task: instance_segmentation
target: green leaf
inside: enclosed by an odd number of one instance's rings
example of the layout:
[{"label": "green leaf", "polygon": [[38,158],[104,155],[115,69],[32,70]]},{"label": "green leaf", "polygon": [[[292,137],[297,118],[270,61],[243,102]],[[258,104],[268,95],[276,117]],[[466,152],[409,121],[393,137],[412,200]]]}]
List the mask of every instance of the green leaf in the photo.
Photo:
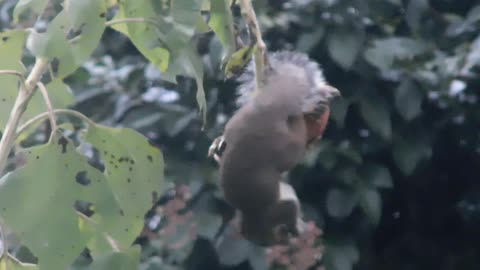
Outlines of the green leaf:
[{"label": "green leaf", "polygon": [[68,54],[69,46],[67,38],[66,40],[66,35],[64,31],[69,29],[69,25],[67,17],[64,11],[62,11],[50,22],[47,28],[47,31],[43,33],[38,33],[34,30],[30,30],[32,31],[29,36],[27,42],[27,47],[35,56],[40,57],[44,57],[52,59],[55,58],[61,59],[64,55]]},{"label": "green leaf", "polygon": [[226,78],[230,78],[240,73],[244,68],[250,61],[252,57],[256,50],[256,45],[252,46],[248,46],[244,47],[233,53],[226,63],[224,72]]},{"label": "green leaf", "polygon": [[393,187],[393,183],[392,178],[390,172],[388,168],[384,166],[376,164],[366,164],[362,169],[362,178],[366,180],[372,187],[381,188],[391,188]]},{"label": "green leaf", "polygon": [[113,252],[96,257],[93,262],[88,268],[90,270],[128,270],[137,269],[140,261],[140,246],[136,245],[123,252]]},{"label": "green leaf", "polygon": [[381,197],[379,193],[376,189],[371,189],[367,188],[369,189],[362,189],[358,192],[360,192],[360,206],[361,208],[369,218],[370,222],[375,225],[377,225],[380,220],[382,209],[382,202]]},{"label": "green leaf", "polygon": [[120,2],[120,9],[115,19],[118,20],[128,17],[137,17],[146,18],[148,22],[144,23],[129,23],[126,25],[114,25],[113,28],[129,36],[140,52],[164,73],[162,79],[172,82],[176,82],[177,75],[185,75],[194,77],[197,85],[197,91],[196,98],[204,123],[206,122],[206,100],[203,85],[203,65],[200,57],[191,44],[191,39],[195,31],[195,28],[198,23],[202,1],[184,0],[180,0],[172,2],[171,11],[171,17],[163,14],[162,20],[157,21],[151,18],[158,18],[161,14],[156,14],[153,4],[149,2],[144,2],[129,0]]},{"label": "green leaf", "polygon": [[392,132],[390,114],[387,103],[382,97],[378,96],[370,96],[362,99],[360,103],[360,112],[363,118],[367,124],[374,132],[378,134],[382,137],[387,140],[391,139]]},{"label": "green leaf", "polygon": [[379,69],[385,71],[389,69],[393,66],[394,60],[399,60],[410,59],[416,56],[424,53],[428,51],[428,46],[423,42],[408,38],[398,37],[393,38],[379,39],[373,41],[373,45],[365,51],[364,56],[367,62],[368,62]]},{"label": "green leaf", "polygon": [[[25,149],[26,163],[24,167],[6,175],[0,181],[0,214],[6,225],[14,231],[39,260],[39,266],[43,269],[66,269],[87,245],[94,255],[113,250],[111,244],[105,237],[110,237],[121,249],[130,246],[142,230],[144,221],[143,216],[152,206],[159,196],[163,182],[163,158],[159,150],[149,145],[144,137],[130,129],[113,129],[92,124],[87,133],[87,138],[102,154],[106,168],[104,175],[88,164],[88,160],[74,149],[73,144],[63,137],[53,140],[51,144]],[[93,222],[78,218],[73,205],[78,201],[82,201],[92,203],[94,214],[90,218]],[[18,198],[22,198],[22,204],[13,204]]]},{"label": "green leaf", "polygon": [[[84,192],[89,192],[76,182],[78,173],[85,172],[94,182],[103,181],[101,173],[91,167],[87,162],[85,158],[77,153],[70,142],[63,138],[54,143],[31,148],[25,151],[26,163],[24,167],[6,175],[0,181],[0,215],[7,226],[16,233],[22,242],[26,244],[37,258],[41,269],[66,269],[82,251],[91,235],[81,233],[78,224],[78,217],[73,207],[76,200],[86,199]],[[19,200],[21,197],[21,203],[12,203]]]},{"label": "green leaf", "polygon": [[328,214],[333,217],[338,218],[344,218],[350,215],[358,202],[357,198],[354,193],[335,188],[333,188],[328,191],[326,199],[326,205]]},{"label": "green leaf", "polygon": [[20,0],[16,5],[13,12],[14,22],[14,23],[18,23],[19,19],[20,16],[25,12],[29,10],[35,13],[35,14],[39,14],[42,13],[48,3],[48,0]]},{"label": "green leaf", "polygon": [[165,40],[165,34],[161,32],[158,24],[161,22],[154,20],[160,15],[155,13],[155,9],[151,2],[129,1],[122,1],[120,4],[120,8],[113,20],[122,20],[128,17],[143,18],[147,20],[143,23],[125,23],[112,25],[112,28],[128,36],[137,49],[153,64],[162,71],[166,71],[168,67],[170,59],[170,53]]},{"label": "green leaf", "polygon": [[4,257],[0,257],[0,270],[37,270],[39,269],[37,265],[31,264],[24,264],[18,261],[13,259],[9,256],[2,256]]},{"label": "green leaf", "polygon": [[228,1],[222,0],[211,0],[210,19],[208,24],[213,30],[216,34],[219,39],[227,52],[227,58],[236,50],[235,45],[235,39],[233,31],[233,19],[232,14]]},{"label": "green leaf", "polygon": [[72,31],[82,31],[79,35],[70,40],[70,50],[71,54],[66,55],[64,59],[59,59],[59,65],[56,77],[63,78],[72,73],[89,58],[91,54],[98,45],[105,29],[105,18],[106,8],[104,0],[85,0],[81,1],[73,0],[66,0],[65,7],[66,15],[69,19],[70,24]]},{"label": "green leaf", "polygon": [[423,97],[422,93],[416,84],[411,80],[405,78],[395,92],[395,104],[396,108],[399,113],[406,121],[410,121],[421,114],[422,109],[421,108]]},{"label": "green leaf", "polygon": [[[393,152],[393,156],[394,160],[398,167],[404,174],[409,175],[412,173],[417,166],[419,162],[425,159],[429,159],[431,157],[432,151],[431,147],[429,143],[422,139],[417,135],[412,135],[408,136],[398,137],[394,140]],[[413,138],[411,137],[416,136]]]},{"label": "green leaf", "polygon": [[195,78],[197,89],[196,96],[196,100],[203,120],[204,126],[206,122],[207,110],[207,105],[203,83],[204,72],[202,60],[198,54],[190,44],[184,46],[181,50],[177,51],[173,54],[173,61],[170,66],[167,72],[164,74],[163,79],[170,81],[174,80],[176,76],[184,74]]},{"label": "green leaf", "polygon": [[130,220],[130,224],[126,225],[122,231],[116,231],[119,236],[115,239],[124,245],[130,245],[138,234],[139,234],[143,227],[144,214],[149,210],[159,197],[162,191],[163,181],[163,172],[164,168],[163,157],[158,149],[154,148],[148,143],[147,139],[137,132],[131,129],[119,128],[112,128],[100,125],[90,125],[84,139],[92,144],[99,152],[104,161],[105,169],[105,176],[109,186],[115,195],[121,210],[121,215],[126,217]]},{"label": "green leaf", "polygon": [[[27,32],[20,30],[14,30],[0,33],[0,70],[13,70],[24,73],[24,70],[20,63],[27,34]],[[5,74],[0,74],[0,84],[2,88],[0,92],[0,132],[6,124],[18,92],[19,78],[13,75]]]},{"label": "green leaf", "polygon": [[[86,61],[98,44],[105,29],[105,15],[106,9],[104,0],[86,0],[82,1],[68,0],[65,3],[65,9],[60,12],[50,23],[45,33],[38,33],[34,31],[30,34],[27,44],[27,46],[34,55],[39,57],[56,58],[58,62],[56,77],[63,78],[75,71],[78,67]],[[76,35],[67,39],[67,33],[75,33]]]},{"label": "green leaf", "polygon": [[338,63],[341,67],[347,70],[350,69],[356,59],[362,45],[364,38],[363,31],[361,32],[354,30],[349,31],[342,29],[337,29],[329,35],[327,42],[328,48],[330,55],[334,61]]}]

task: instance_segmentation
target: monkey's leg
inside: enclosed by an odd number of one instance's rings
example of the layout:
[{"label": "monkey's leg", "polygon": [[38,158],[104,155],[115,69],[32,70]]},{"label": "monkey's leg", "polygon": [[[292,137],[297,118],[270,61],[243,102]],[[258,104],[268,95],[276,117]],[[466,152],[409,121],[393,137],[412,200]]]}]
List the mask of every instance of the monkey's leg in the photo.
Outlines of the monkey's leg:
[{"label": "monkey's leg", "polygon": [[297,214],[296,227],[298,232],[300,233],[304,231],[306,227],[305,228],[306,224],[303,220],[301,207],[300,202],[296,193],[292,186],[285,182],[281,181],[280,180],[280,184],[279,201],[281,202],[285,201],[286,202],[294,202],[294,203],[296,207]]},{"label": "monkey's leg", "polygon": [[272,227],[274,238],[276,243],[281,244],[287,244],[291,238],[297,236],[299,233],[297,226],[297,222],[298,216],[297,206],[295,202],[290,200],[284,200],[280,201],[270,208],[269,215],[274,225],[273,229]]}]

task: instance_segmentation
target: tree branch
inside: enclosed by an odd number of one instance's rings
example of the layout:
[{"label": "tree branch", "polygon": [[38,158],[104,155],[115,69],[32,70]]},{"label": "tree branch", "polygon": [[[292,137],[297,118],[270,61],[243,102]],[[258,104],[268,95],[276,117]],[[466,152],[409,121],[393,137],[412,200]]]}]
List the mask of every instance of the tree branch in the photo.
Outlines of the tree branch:
[{"label": "tree branch", "polygon": [[0,142],[0,175],[1,175],[6,165],[8,156],[14,144],[16,137],[16,131],[17,127],[30,99],[34,93],[35,87],[48,67],[48,59],[37,58],[34,67],[25,81],[20,87],[18,94],[6,125]]}]

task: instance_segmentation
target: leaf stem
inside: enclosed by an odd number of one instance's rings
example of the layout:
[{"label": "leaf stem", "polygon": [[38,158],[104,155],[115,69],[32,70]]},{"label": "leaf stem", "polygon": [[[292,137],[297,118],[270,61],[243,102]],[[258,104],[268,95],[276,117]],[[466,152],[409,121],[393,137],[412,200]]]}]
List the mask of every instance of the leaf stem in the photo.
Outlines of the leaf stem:
[{"label": "leaf stem", "polygon": [[158,26],[157,22],[153,19],[149,18],[136,17],[132,18],[134,17],[130,18],[115,19],[108,21],[104,24],[107,26],[112,26],[116,24],[122,24],[131,22],[136,23],[145,23],[154,24],[152,25]]},{"label": "leaf stem", "polygon": [[16,99],[3,133],[0,143],[0,175],[1,175],[6,165],[9,154],[14,144],[16,137],[16,133],[17,127],[30,99],[34,93],[35,87],[48,67],[48,60],[43,58],[37,58],[33,68],[26,80],[21,85]]},{"label": "leaf stem", "polygon": [[48,116],[50,120],[51,130],[49,141],[52,139],[57,129],[57,125],[56,121],[55,114],[53,111],[53,108],[47,89],[43,83],[39,82],[38,81],[37,85],[44,99],[47,109]]},{"label": "leaf stem", "polygon": [[[46,112],[39,114],[25,122],[24,124],[19,127],[16,133],[16,137],[17,137],[27,129],[31,126],[50,117],[50,112]],[[88,117],[77,111],[66,109],[55,109],[51,112],[56,115],[60,114],[64,114],[76,117],[80,119],[90,125],[94,125],[95,123],[90,119]],[[52,133],[53,131],[53,125],[52,127]]]},{"label": "leaf stem", "polygon": [[263,39],[255,11],[252,5],[251,0],[240,0],[239,3],[241,7],[242,12],[242,16],[244,17],[255,40],[257,48],[254,57],[255,65],[256,89],[258,90],[265,78],[264,69],[266,61],[266,45]]},{"label": "leaf stem", "polygon": [[0,70],[0,74],[14,75],[19,77],[23,83],[25,80],[25,79],[22,73],[15,70]]}]

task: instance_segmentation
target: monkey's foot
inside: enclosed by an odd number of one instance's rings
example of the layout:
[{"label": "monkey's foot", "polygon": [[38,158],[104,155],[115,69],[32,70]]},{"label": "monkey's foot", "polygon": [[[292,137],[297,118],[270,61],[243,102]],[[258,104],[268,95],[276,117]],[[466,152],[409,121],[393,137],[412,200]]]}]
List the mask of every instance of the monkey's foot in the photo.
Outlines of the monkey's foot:
[{"label": "monkey's foot", "polygon": [[214,140],[210,146],[208,152],[208,157],[213,157],[218,162],[220,162],[221,153],[223,152],[226,146],[226,143],[223,135],[221,136],[220,136],[215,139]]}]

